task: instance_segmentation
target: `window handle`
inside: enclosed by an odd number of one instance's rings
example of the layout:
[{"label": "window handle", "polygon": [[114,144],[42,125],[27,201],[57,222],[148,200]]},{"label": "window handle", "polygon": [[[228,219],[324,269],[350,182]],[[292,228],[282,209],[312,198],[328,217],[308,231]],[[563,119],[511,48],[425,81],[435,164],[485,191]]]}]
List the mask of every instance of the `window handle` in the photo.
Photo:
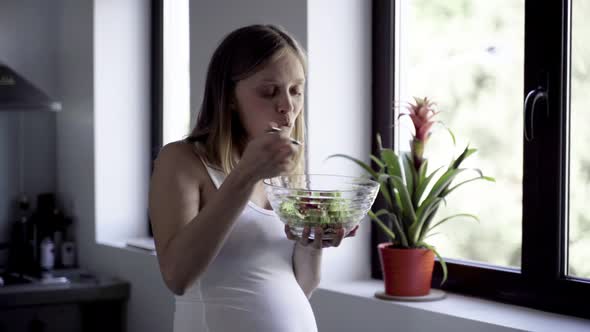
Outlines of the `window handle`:
[{"label": "window handle", "polygon": [[549,115],[549,109],[548,94],[546,88],[539,86],[535,89],[530,91],[527,95],[525,99],[524,106],[524,131],[525,139],[530,143],[534,138],[534,114],[537,107],[537,103],[541,100],[545,101],[546,111],[547,118]]}]

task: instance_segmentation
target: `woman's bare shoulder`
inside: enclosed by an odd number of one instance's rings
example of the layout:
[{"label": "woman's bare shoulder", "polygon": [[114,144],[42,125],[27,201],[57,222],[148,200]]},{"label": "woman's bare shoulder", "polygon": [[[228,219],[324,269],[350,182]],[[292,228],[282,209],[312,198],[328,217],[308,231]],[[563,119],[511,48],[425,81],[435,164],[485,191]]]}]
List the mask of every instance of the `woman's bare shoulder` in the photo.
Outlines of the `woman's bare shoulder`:
[{"label": "woman's bare shoulder", "polygon": [[202,176],[206,171],[202,162],[199,157],[199,152],[195,145],[192,143],[184,141],[176,141],[167,144],[161,149],[154,163],[155,168],[159,168],[168,171],[180,172],[180,174],[191,175],[197,181],[202,179]]}]

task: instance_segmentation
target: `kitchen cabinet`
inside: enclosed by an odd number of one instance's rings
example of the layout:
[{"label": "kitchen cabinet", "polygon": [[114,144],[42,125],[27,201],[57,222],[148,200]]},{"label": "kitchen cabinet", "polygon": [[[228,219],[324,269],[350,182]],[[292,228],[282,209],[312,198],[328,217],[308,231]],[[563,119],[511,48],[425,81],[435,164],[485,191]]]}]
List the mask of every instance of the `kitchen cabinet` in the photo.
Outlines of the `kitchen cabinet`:
[{"label": "kitchen cabinet", "polygon": [[44,284],[37,282],[21,285],[11,285],[0,288],[0,332],[64,332],[125,331],[126,323],[126,306],[130,290],[130,285],[121,279],[95,276],[75,270],[67,272],[68,283]]},{"label": "kitchen cabinet", "polygon": [[26,307],[18,307],[7,309],[0,311],[0,331],[5,332],[17,332],[42,331],[47,332],[51,331],[72,332],[82,331],[81,314],[79,307],[74,304],[59,304],[57,305],[49,305]]}]

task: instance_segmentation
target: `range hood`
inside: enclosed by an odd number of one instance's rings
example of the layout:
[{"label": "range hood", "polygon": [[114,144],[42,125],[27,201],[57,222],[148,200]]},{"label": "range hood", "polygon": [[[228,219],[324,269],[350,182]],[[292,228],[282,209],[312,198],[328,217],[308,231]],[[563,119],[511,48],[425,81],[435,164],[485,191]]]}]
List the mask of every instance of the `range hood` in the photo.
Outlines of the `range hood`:
[{"label": "range hood", "polygon": [[61,110],[61,103],[53,100],[44,92],[5,64],[0,62],[0,111],[52,111],[56,112]]}]

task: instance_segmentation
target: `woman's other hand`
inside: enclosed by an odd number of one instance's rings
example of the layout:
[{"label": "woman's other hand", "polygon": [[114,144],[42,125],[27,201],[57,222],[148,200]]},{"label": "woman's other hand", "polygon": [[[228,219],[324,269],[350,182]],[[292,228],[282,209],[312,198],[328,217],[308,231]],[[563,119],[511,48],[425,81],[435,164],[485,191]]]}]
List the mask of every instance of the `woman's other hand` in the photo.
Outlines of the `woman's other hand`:
[{"label": "woman's other hand", "polygon": [[289,225],[285,225],[285,233],[288,239],[295,241],[299,244],[306,247],[311,247],[315,249],[319,249],[331,247],[338,247],[341,243],[344,238],[354,237],[358,228],[358,224],[346,235],[343,228],[338,229],[334,238],[330,240],[323,240],[323,230],[321,227],[317,227],[314,229],[315,233],[314,239],[309,238],[312,229],[308,226],[304,227],[303,232],[301,238],[293,234]]}]

